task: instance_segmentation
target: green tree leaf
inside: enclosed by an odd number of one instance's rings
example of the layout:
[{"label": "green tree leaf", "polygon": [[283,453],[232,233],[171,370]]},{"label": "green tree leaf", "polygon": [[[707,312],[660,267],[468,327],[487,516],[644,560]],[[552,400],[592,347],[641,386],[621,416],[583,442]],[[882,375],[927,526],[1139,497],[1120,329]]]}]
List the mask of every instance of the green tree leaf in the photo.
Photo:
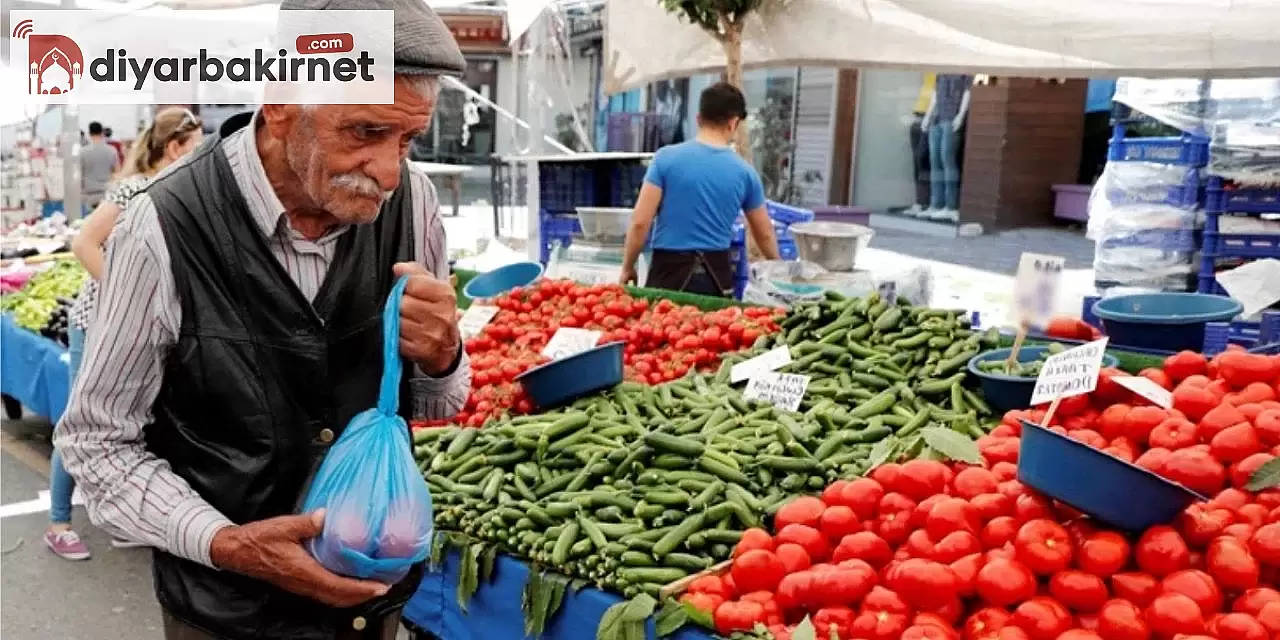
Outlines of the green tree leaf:
[{"label": "green tree leaf", "polygon": [[704,611],[693,606],[692,604],[686,602],[681,604],[682,609],[685,611],[687,619],[697,625],[709,629],[715,629],[714,621],[710,612]]},{"label": "green tree leaf", "polygon": [[807,615],[792,631],[792,640],[817,640],[817,631]]},{"label": "green tree leaf", "polygon": [[874,445],[869,455],[869,464],[868,471],[876,468],[892,460],[898,451],[899,440],[891,435],[881,440]]},{"label": "green tree leaf", "polygon": [[959,433],[947,428],[937,427],[928,427],[920,431],[927,445],[941,454],[952,460],[972,464],[982,464],[982,458],[976,443],[971,439]]},{"label": "green tree leaf", "polygon": [[596,633],[597,640],[630,640],[638,637],[643,640],[644,636],[644,624],[648,617],[653,614],[657,600],[644,593],[635,596],[632,600],[620,602],[610,607],[602,617]]},{"label": "green tree leaf", "polygon": [[481,544],[463,546],[461,553],[458,588],[456,592],[457,602],[464,614],[467,610],[467,604],[478,588],[479,584],[478,575],[479,571],[477,554],[484,549]]},{"label": "green tree leaf", "polygon": [[655,622],[656,636],[663,637],[670,635],[683,626],[688,622],[688,616],[684,609],[679,603],[674,600],[668,600],[655,618]]},{"label": "green tree leaf", "polygon": [[1280,457],[1267,462],[1257,469],[1251,476],[1248,483],[1246,484],[1245,489],[1252,492],[1258,492],[1263,490],[1280,486]]},{"label": "green tree leaf", "polygon": [[487,583],[492,582],[498,551],[497,546],[486,547],[480,557],[481,575],[481,580]]}]

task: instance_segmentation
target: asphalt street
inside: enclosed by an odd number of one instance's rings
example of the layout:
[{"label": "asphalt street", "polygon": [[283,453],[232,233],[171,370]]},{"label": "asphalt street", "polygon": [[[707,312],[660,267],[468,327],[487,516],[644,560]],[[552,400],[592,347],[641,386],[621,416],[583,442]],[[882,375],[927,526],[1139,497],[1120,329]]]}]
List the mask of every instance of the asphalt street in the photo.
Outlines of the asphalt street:
[{"label": "asphalt street", "polygon": [[[145,640],[162,638],[159,609],[153,596],[149,549],[116,550],[110,547],[108,536],[90,524],[83,507],[74,507],[73,524],[94,555],[84,562],[69,562],[56,557],[45,547],[42,537],[48,522],[47,504],[26,506],[48,489],[47,462],[50,451],[48,423],[37,420],[5,421],[3,425],[3,446],[0,461],[0,504],[5,512],[0,521],[0,634],[5,640],[90,639],[125,638]],[[43,507],[32,513],[10,515],[12,511],[28,511]]]}]

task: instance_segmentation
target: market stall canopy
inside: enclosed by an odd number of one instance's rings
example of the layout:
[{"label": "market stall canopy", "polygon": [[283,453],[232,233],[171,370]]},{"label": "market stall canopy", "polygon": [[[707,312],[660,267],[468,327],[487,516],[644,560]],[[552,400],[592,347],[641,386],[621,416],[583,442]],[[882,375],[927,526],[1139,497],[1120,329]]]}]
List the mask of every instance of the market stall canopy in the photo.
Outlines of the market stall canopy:
[{"label": "market stall canopy", "polygon": [[[940,0],[776,0],[764,3],[774,9],[750,16],[744,33],[743,59],[747,68],[784,65],[817,66],[879,67],[1026,76],[1075,77],[1134,76],[1157,77],[1229,76],[1280,76],[1280,4],[1274,0]],[[609,0],[606,27],[606,91],[614,93],[659,80],[721,70],[726,62],[720,46],[708,34],[663,9],[656,0]]]}]

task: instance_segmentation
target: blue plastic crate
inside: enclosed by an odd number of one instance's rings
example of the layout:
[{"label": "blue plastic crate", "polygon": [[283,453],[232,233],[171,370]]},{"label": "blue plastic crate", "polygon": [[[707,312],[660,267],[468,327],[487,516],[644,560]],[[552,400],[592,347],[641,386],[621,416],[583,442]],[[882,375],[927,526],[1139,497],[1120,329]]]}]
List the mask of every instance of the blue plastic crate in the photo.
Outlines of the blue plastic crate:
[{"label": "blue plastic crate", "polygon": [[785,240],[780,238],[778,243],[780,259],[790,261],[798,259],[798,248],[793,240]]},{"label": "blue plastic crate", "polygon": [[1201,192],[1198,183],[1191,181],[1185,183],[1171,186],[1167,185],[1153,185],[1143,189],[1107,189],[1106,194],[1107,200],[1113,205],[1154,204],[1158,204],[1190,209],[1198,206]]},{"label": "blue plastic crate", "polygon": [[557,243],[562,247],[568,247],[572,242],[574,236],[581,234],[580,222],[576,216],[568,215],[554,215],[544,210],[540,218],[540,226],[539,235],[541,242],[540,260],[544,265],[548,263],[551,252]]},{"label": "blue plastic crate", "polygon": [[1168,251],[1187,252],[1194,251],[1197,246],[1194,229],[1188,228],[1178,229],[1149,229],[1122,236],[1109,237],[1101,243],[1102,248],[1111,248],[1128,247],[1154,249]]},{"label": "blue plastic crate", "polygon": [[1220,258],[1280,258],[1280,235],[1270,234],[1216,234],[1214,240],[1215,245],[1212,250],[1215,257]]},{"label": "blue plastic crate", "polygon": [[1211,178],[1206,194],[1205,211],[1211,213],[1280,213],[1280,188],[1242,188],[1232,189],[1226,188],[1221,178]]},{"label": "blue plastic crate", "polygon": [[776,222],[786,225],[802,222],[814,221],[815,215],[814,211],[794,206],[771,201],[766,201],[766,207],[770,218]]},{"label": "blue plastic crate", "polygon": [[1207,355],[1217,354],[1225,350],[1228,344],[1236,344],[1250,349],[1258,345],[1267,345],[1280,341],[1280,312],[1264,311],[1261,319],[1258,323],[1242,321],[1227,323],[1207,323],[1205,331],[1205,342],[1202,350]]},{"label": "blue plastic crate", "polygon": [[570,213],[574,212],[578,206],[596,206],[595,175],[591,166],[568,163],[550,162],[539,165],[539,182],[541,209],[553,214]]},{"label": "blue plastic crate", "polygon": [[614,165],[611,186],[610,201],[608,206],[626,208],[634,207],[640,190],[642,186],[647,168],[643,163],[638,161],[630,163]]},{"label": "blue plastic crate", "polygon": [[1209,138],[1185,134],[1177,137],[1119,138],[1113,137],[1110,142],[1109,160],[1115,162],[1125,162],[1129,161],[1148,162],[1170,165],[1182,165],[1200,167],[1207,165],[1209,154]]}]

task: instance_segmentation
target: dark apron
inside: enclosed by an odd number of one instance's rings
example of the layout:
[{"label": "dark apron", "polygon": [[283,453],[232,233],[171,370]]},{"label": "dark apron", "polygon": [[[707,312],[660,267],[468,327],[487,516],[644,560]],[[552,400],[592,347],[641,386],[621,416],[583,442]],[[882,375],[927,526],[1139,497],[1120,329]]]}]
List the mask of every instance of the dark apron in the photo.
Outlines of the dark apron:
[{"label": "dark apron", "polygon": [[674,251],[654,249],[645,287],[688,292],[696,294],[721,297],[733,297],[733,266],[730,250],[710,251]]}]

